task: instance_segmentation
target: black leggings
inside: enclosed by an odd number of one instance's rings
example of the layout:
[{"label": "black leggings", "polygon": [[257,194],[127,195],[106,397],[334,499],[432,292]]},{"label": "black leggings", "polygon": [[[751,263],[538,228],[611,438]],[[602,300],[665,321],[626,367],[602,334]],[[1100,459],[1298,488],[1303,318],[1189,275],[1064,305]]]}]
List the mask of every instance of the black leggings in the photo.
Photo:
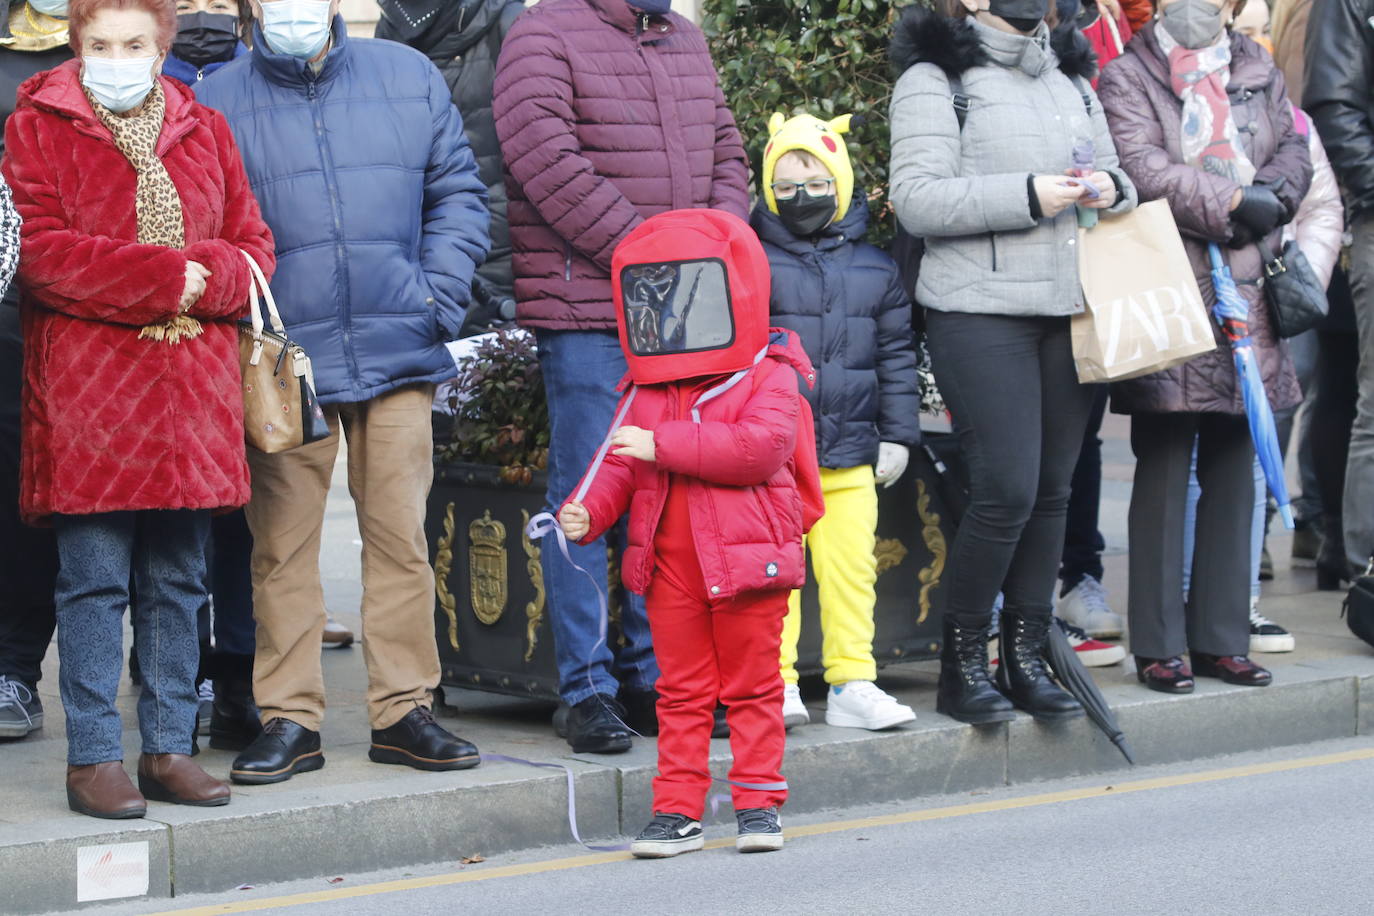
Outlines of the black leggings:
[{"label": "black leggings", "polygon": [[1352,427],[1356,415],[1357,373],[1359,362],[1359,347],[1357,335],[1348,332],[1320,330],[1318,334],[1318,355],[1316,375],[1316,394],[1309,413],[1308,424],[1323,519],[1330,519],[1339,528],[1337,521],[1341,518],[1346,465]]},{"label": "black leggings", "polygon": [[989,620],[996,595],[1002,591],[1006,610],[1028,615],[1049,615],[1063,544],[1071,478],[1082,444],[1095,389],[1078,384],[1071,350],[1069,320],[929,311],[926,316],[928,342],[937,383],[952,414],[970,476],[970,505],[954,540],[942,589],[947,613],[961,626],[980,627]]}]

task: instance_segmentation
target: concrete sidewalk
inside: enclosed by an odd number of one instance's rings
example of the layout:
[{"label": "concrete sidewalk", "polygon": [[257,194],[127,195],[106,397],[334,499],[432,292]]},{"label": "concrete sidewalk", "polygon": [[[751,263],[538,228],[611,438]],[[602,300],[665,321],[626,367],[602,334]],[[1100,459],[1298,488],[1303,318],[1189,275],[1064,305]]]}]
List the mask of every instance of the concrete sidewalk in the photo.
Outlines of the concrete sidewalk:
[{"label": "concrete sidewalk", "polygon": [[[431,774],[369,763],[362,652],[355,648],[324,653],[330,708],[324,728],[326,768],[277,786],[237,787],[230,806],[203,810],[150,802],[147,819],[126,822],[100,821],[68,812],[63,789],[65,741],[53,652],[41,687],[47,726],[28,740],[0,745],[7,785],[0,817],[0,913],[72,909],[125,880],[138,880],[145,850],[149,897],[209,892],[315,876],[342,876],[397,866],[448,862],[568,841],[566,773],[493,761],[461,773]],[[1260,657],[1275,673],[1275,685],[1264,689],[1235,688],[1204,679],[1192,696],[1171,698],[1136,685],[1129,663],[1095,672],[1141,763],[1159,763],[1374,733],[1374,652],[1350,635],[1339,618],[1340,594],[1312,592],[1312,571],[1288,569],[1288,537],[1276,534],[1270,541],[1280,578],[1265,589],[1264,612],[1296,633],[1298,652]],[[789,811],[809,811],[983,789],[1073,774],[1127,772],[1119,752],[1084,720],[1048,727],[1022,716],[1012,723],[975,729],[934,713],[935,664],[917,663],[883,668],[881,683],[919,711],[914,726],[877,734],[813,724],[790,734],[785,770],[793,789]],[[621,756],[575,755],[550,732],[550,704],[451,690],[449,726],[486,752],[566,765],[576,782],[579,828],[588,841],[610,841],[636,832],[648,818],[655,746],[647,739]],[[324,574],[330,606],[341,620],[357,628],[356,532],[343,486],[328,513]],[[1125,610],[1124,519],[1129,457],[1115,422],[1108,429],[1103,526],[1109,545],[1107,584]],[[198,760],[212,773],[225,776],[233,754],[206,749]],[[804,684],[816,723],[824,720],[824,684]],[[132,727],[135,692],[126,681],[120,707]],[[727,769],[728,742],[711,745],[718,775]],[[125,733],[128,766],[138,757],[137,731]],[[727,801],[715,819],[728,820],[733,813]]]}]

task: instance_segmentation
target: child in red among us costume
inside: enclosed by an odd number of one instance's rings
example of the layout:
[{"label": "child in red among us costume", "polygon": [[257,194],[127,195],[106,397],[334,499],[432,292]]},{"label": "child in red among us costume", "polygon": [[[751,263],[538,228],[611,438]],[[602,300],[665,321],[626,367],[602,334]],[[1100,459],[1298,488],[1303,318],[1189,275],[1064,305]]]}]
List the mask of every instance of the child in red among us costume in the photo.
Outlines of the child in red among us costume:
[{"label": "child in red among us costume", "polygon": [[558,517],[567,538],[593,540],[629,511],[629,544],[621,565],[624,584],[645,596],[658,662],[659,769],[653,785],[655,815],[630,847],[635,856],[657,859],[703,848],[700,821],[710,783],[708,753],[717,701],[726,705],[734,762],[729,775],[738,824],[737,849],[746,852],[780,849],[784,842],[777,810],[788,795],[780,770],[786,738],[781,714],[783,687],[777,660],[789,592],[804,582],[803,534],[823,512],[811,411],[798,389],[798,374],[813,383],[813,368],[793,333],[769,328],[769,264],[757,237],[744,221],[721,211],[700,209],[665,212],[642,223],[623,240],[613,256],[612,277],[620,341],[628,362],[628,383],[607,443]]}]

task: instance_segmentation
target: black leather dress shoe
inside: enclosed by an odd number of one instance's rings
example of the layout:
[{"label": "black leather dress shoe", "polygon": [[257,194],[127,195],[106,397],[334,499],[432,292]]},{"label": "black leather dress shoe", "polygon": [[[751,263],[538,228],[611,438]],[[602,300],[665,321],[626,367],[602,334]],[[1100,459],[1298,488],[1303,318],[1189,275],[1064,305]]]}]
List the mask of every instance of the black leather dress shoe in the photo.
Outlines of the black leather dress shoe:
[{"label": "black leather dress shoe", "polygon": [[1243,655],[1219,656],[1196,652],[1190,652],[1193,670],[1197,676],[1217,678],[1234,685],[1260,687],[1269,685],[1272,681],[1272,674]]},{"label": "black leather dress shoe", "polygon": [[369,758],[376,763],[407,765],[418,770],[435,771],[461,770],[476,767],[480,762],[480,756],[476,746],[453,735],[439,725],[428,708],[416,707],[398,722],[385,729],[374,729],[371,734],[372,745],[369,751]]},{"label": "black leather dress shoe", "polygon": [[566,738],[573,751],[579,753],[620,753],[628,751],[632,745],[632,736],[623,721],[624,710],[614,698],[605,694],[598,694],[587,698],[571,707],[567,717],[567,731]]},{"label": "black leather dress shoe", "polygon": [[231,781],[241,784],[266,784],[282,782],[299,773],[321,769],[326,764],[321,748],[319,733],[286,719],[277,717],[266,723],[262,733],[234,760],[230,772]]},{"label": "black leather dress shoe", "polygon": [[1193,692],[1195,684],[1191,670],[1179,655],[1163,659],[1155,659],[1136,655],[1137,676],[1139,681],[1150,689],[1160,692],[1178,694],[1188,694]]}]

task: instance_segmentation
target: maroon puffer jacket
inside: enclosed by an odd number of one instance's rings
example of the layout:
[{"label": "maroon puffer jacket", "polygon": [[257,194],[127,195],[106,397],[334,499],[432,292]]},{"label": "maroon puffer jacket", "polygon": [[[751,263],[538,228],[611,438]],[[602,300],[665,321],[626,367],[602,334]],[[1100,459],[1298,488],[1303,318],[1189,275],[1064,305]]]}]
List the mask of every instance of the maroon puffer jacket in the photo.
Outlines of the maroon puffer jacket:
[{"label": "maroon puffer jacket", "polygon": [[559,329],[615,329],[609,272],[616,243],[644,218],[671,209],[711,207],[748,219],[747,167],[741,138],[717,82],[714,67],[700,29],[675,13],[663,17],[636,15],[624,0],[544,0],[519,16],[503,44],[495,82],[493,110],[506,168],[518,319],[523,326]]},{"label": "maroon puffer jacket", "polygon": [[[1249,325],[1271,405],[1276,409],[1296,405],[1302,399],[1291,360],[1275,333],[1258,280],[1263,262],[1257,245],[1231,251],[1223,245],[1232,235],[1228,207],[1238,184],[1181,162],[1181,103],[1170,87],[1169,67],[1154,34],[1156,23],[1150,23],[1134,38],[1124,54],[1104,69],[1098,91],[1124,169],[1135,184],[1142,202],[1163,198],[1169,202],[1209,310],[1214,301],[1207,250],[1208,241],[1222,242],[1232,273],[1250,306]],[[1256,182],[1285,181],[1275,192],[1295,213],[1310,184],[1313,172],[1305,139],[1296,132],[1282,76],[1267,53],[1249,39],[1236,33],[1231,39],[1232,63],[1228,92],[1244,149],[1258,170]],[[1172,369],[1112,385],[1113,411],[1123,413],[1214,412],[1236,414],[1244,413],[1231,351],[1213,323],[1218,348]],[[1265,244],[1276,251],[1278,232]]]}]

